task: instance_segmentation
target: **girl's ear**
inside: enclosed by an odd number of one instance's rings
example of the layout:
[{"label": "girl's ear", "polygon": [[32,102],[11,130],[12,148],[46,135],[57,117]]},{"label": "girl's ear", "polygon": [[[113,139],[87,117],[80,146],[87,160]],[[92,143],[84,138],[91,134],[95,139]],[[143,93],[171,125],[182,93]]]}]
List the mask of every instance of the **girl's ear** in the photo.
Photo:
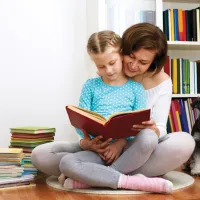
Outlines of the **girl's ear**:
[{"label": "girl's ear", "polygon": [[121,48],[119,52],[121,56],[121,60],[123,61],[123,55],[122,50]]},{"label": "girl's ear", "polygon": [[101,76],[98,70],[96,72],[98,76]]}]

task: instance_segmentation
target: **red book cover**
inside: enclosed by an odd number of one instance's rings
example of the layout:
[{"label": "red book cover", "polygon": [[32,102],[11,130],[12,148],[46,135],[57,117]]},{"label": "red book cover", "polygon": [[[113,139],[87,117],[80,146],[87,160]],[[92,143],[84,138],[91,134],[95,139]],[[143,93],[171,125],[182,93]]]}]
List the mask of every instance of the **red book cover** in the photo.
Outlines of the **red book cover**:
[{"label": "red book cover", "polygon": [[182,16],[183,19],[183,41],[186,41],[186,13],[184,9],[182,13],[183,17]]},{"label": "red book cover", "polygon": [[[109,119],[107,122],[105,119],[103,123],[103,121],[98,119],[98,120],[94,119],[94,114],[92,117],[91,111],[89,115],[85,109],[86,113],[82,110],[84,109],[78,110],[77,107],[71,106],[66,106],[66,108],[71,124],[75,127],[79,129],[83,129],[89,133],[91,135],[95,136],[102,135],[104,139],[112,138],[115,139],[124,138],[137,135],[139,131],[133,131],[132,128],[134,124],[140,124],[144,121],[146,121],[150,120],[150,109],[146,109],[138,111],[134,111],[127,113],[121,113],[114,116]],[[72,107],[76,108],[76,110],[75,111]]]},{"label": "red book cover", "polygon": [[176,132],[180,131],[179,130],[178,121],[176,114],[176,106],[174,100],[172,100],[171,107],[172,115],[172,119],[174,123],[175,131]]}]

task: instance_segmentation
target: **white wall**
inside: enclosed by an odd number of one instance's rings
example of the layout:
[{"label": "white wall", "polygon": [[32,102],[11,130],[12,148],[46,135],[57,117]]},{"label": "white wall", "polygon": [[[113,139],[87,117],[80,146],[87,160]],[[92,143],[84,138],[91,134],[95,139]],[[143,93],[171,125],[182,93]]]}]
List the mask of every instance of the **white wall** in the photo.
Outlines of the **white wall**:
[{"label": "white wall", "polygon": [[19,126],[45,126],[56,127],[57,130],[55,140],[67,140],[65,139],[76,140],[74,130],[69,123],[65,108],[66,104],[77,104],[80,91],[83,83],[88,76],[88,70],[86,66],[86,42],[87,38],[86,25],[86,0],[16,0],[0,0],[0,82],[0,147],[8,147],[10,138],[9,128]]}]

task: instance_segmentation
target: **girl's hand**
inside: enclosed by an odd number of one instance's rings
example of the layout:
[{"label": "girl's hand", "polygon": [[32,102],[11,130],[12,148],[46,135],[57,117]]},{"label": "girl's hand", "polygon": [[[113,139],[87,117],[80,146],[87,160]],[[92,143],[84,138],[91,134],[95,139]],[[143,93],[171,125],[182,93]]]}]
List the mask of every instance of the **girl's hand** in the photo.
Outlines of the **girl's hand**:
[{"label": "girl's hand", "polygon": [[124,147],[127,143],[128,142],[124,139],[120,139],[116,141],[111,144],[106,148],[107,150],[103,155],[102,159],[106,162],[107,165],[110,165],[118,159]]},{"label": "girl's hand", "polygon": [[158,137],[160,136],[160,132],[156,125],[155,121],[151,120],[147,121],[142,122],[142,124],[140,125],[133,125],[132,131],[133,130],[141,131],[143,129],[152,129],[156,133]]},{"label": "girl's hand", "polygon": [[107,151],[106,147],[107,147],[112,140],[112,138],[110,138],[103,142],[102,139],[103,137],[102,136],[98,136],[93,139],[90,139],[89,135],[88,134],[85,130],[82,130],[84,134],[84,138],[80,141],[80,144],[81,148],[85,150],[89,150],[97,153],[103,153]]}]

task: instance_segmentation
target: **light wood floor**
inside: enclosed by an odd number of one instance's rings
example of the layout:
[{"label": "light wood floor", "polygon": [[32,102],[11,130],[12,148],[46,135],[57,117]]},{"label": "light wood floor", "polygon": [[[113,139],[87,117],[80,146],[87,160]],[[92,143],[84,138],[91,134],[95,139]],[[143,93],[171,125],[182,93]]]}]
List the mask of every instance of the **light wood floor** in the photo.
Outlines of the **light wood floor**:
[{"label": "light wood floor", "polygon": [[142,195],[98,195],[90,194],[92,195],[78,193],[66,192],[54,189],[50,187],[45,184],[45,178],[40,179],[36,181],[36,186],[34,187],[28,188],[12,189],[8,189],[0,190],[0,200],[78,200],[115,200],[113,199],[122,200],[200,200],[200,178],[196,177],[195,179],[195,183],[191,186],[187,188],[180,190],[176,191],[169,195],[150,194]]}]

